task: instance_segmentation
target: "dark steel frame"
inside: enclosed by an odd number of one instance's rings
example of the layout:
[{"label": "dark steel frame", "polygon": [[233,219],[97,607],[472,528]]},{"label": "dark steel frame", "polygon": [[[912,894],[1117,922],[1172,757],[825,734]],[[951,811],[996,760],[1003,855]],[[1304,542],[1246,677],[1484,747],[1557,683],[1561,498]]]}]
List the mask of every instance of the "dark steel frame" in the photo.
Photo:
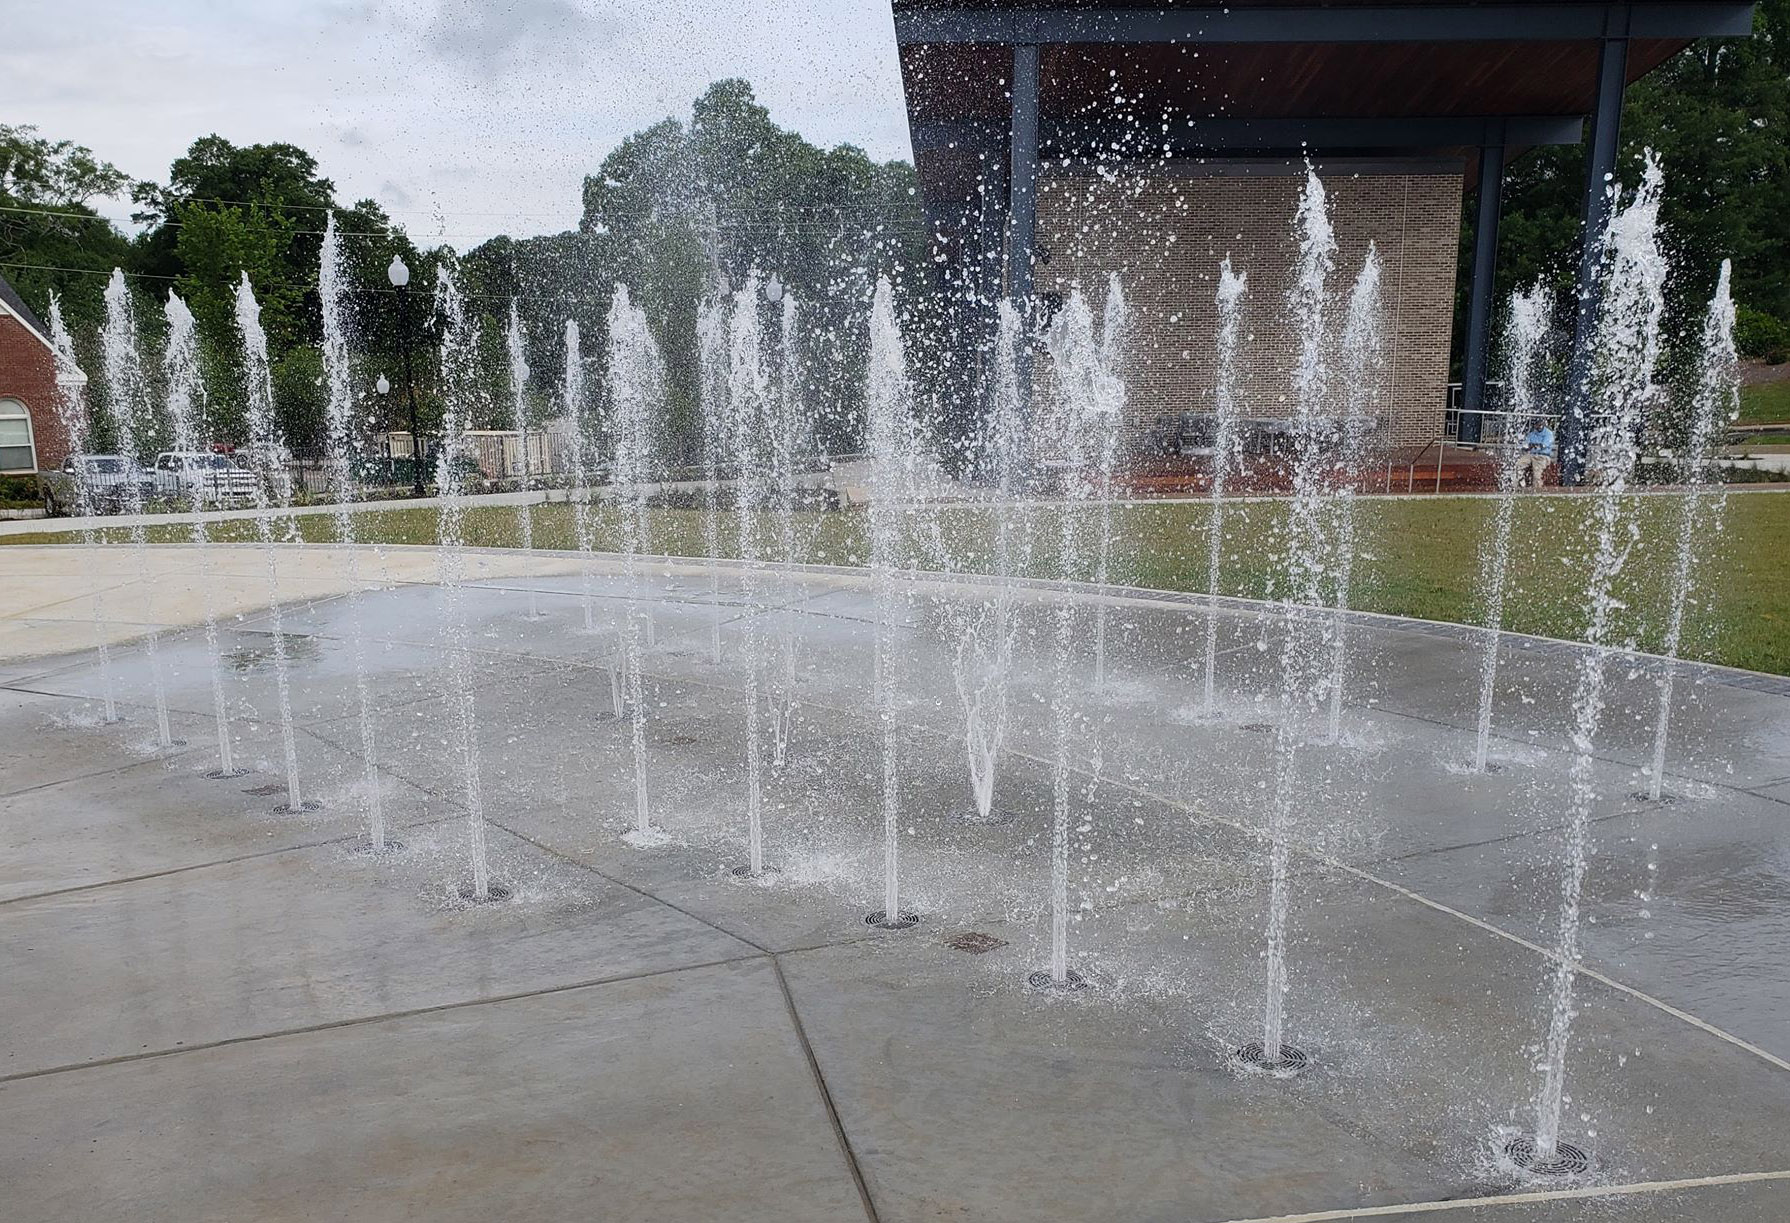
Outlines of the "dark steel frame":
[{"label": "dark steel frame", "polygon": [[[1004,132],[998,122],[924,121],[911,128],[915,154],[957,146],[996,154],[1007,145],[1006,204],[984,198],[980,223],[984,259],[1005,229],[1003,269],[984,267],[979,283],[1003,290],[1024,321],[1031,318],[1036,240],[1037,179],[1041,151],[1060,157],[1134,132],[1123,125],[1041,121],[1038,95],[1041,46],[1053,44],[1142,44],[1584,41],[1600,43],[1596,99],[1590,120],[1574,339],[1560,440],[1562,481],[1581,482],[1591,385],[1590,349],[1600,303],[1598,279],[1603,233],[1612,205],[1629,40],[1748,36],[1752,32],[1754,3],[1646,2],[1233,7],[1206,6],[1171,9],[982,9],[903,5],[897,0],[894,21],[898,45],[947,44],[1012,45],[1011,111]],[[1207,119],[1186,121],[1147,143],[1167,153],[1389,151],[1478,146],[1479,183],[1463,384],[1464,408],[1483,408],[1494,301],[1496,257],[1505,161],[1509,147],[1580,142],[1585,120],[1577,115],[1377,118]],[[1030,345],[1020,345],[1020,393],[1030,400]]]}]

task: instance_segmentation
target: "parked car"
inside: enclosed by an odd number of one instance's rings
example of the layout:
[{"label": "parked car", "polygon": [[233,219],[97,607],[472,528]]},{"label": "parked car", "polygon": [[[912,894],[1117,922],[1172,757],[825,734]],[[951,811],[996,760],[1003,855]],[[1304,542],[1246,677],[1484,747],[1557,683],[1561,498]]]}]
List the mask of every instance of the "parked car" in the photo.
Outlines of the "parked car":
[{"label": "parked car", "polygon": [[256,476],[227,455],[217,453],[168,451],[157,456],[154,474],[154,495],[190,504],[196,497],[201,504],[227,504],[247,502],[253,499],[256,491]]},{"label": "parked car", "polygon": [[77,511],[84,490],[92,510],[97,513],[116,513],[127,509],[132,499],[132,483],[136,485],[136,500],[140,501],[154,495],[155,485],[154,474],[129,457],[115,454],[69,455],[59,472],[41,476],[40,481],[46,510],[52,514],[68,514]]}]

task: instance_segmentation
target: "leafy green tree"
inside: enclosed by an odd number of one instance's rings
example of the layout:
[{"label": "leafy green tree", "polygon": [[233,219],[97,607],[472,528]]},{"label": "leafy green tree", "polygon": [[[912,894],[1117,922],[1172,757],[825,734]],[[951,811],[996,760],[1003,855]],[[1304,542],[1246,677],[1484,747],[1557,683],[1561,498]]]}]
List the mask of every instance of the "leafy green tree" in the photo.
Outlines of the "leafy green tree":
[{"label": "leafy green tree", "polygon": [[64,315],[73,327],[91,327],[103,317],[103,292],[107,273],[130,262],[130,245],[111,223],[97,214],[90,204],[94,199],[118,195],[132,186],[129,177],[85,147],[66,140],[54,141],[39,135],[34,127],[0,124],[0,271],[40,316],[47,315],[50,293],[60,292]]}]

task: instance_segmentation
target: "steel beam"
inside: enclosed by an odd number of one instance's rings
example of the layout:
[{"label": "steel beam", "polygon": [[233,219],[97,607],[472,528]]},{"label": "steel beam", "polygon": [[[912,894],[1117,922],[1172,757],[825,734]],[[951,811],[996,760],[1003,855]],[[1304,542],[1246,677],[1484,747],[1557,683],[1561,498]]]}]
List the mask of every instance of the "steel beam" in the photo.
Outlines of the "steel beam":
[{"label": "steel beam", "polygon": [[[1040,146],[1052,156],[1083,156],[1088,149],[1110,154],[1115,144],[1136,149],[1141,154],[1313,148],[1318,149],[1387,150],[1484,146],[1490,144],[1525,146],[1577,144],[1583,139],[1583,116],[1560,116],[1439,116],[1286,119],[1213,118],[1173,122],[1165,133],[1159,123],[1043,121],[1040,128]],[[917,123],[909,131],[915,153],[953,148],[983,150],[1000,147],[1006,135],[997,126],[977,120],[943,120]]]},{"label": "steel beam", "polygon": [[1741,37],[1752,33],[1753,3],[1635,3],[1423,4],[1342,6],[1298,5],[1262,7],[1207,5],[1162,10],[1062,8],[989,9],[981,8],[901,8],[893,16],[899,45],[955,43],[986,44],[1315,43],[1597,40],[1607,35],[1612,21],[1621,21],[1635,38]]},{"label": "steel beam", "polygon": [[1500,144],[1487,144],[1480,149],[1475,227],[1475,246],[1470,285],[1461,412],[1456,438],[1466,444],[1480,441],[1487,375],[1492,316],[1495,302],[1495,273],[1506,148]]},{"label": "steel beam", "polygon": [[1006,288],[1021,321],[1022,334],[1016,351],[1016,371],[1022,418],[1029,418],[1032,385],[1031,336],[1034,257],[1035,253],[1039,130],[1039,47],[1023,43],[1014,47],[1011,95],[1010,161],[1008,179],[1008,238],[1006,252]]},{"label": "steel beam", "polygon": [[1592,116],[1583,204],[1580,263],[1577,277],[1575,329],[1568,374],[1567,402],[1558,437],[1561,482],[1572,486],[1584,481],[1593,372],[1592,350],[1602,296],[1601,271],[1603,242],[1613,200],[1628,49],[1626,40],[1615,36],[1604,41],[1600,57],[1596,109]]}]

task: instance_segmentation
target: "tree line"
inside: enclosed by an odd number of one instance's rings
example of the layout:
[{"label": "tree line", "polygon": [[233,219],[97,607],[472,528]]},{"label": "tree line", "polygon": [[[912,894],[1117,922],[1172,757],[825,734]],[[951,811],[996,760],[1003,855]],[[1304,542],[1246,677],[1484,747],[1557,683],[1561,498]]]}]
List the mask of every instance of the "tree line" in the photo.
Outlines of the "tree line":
[{"label": "tree line", "polygon": [[[372,199],[345,204],[310,152],[288,143],[237,145],[215,134],[199,138],[170,167],[166,183],[135,182],[86,147],[0,124],[0,271],[41,315],[55,291],[92,373],[106,277],[116,265],[130,278],[148,348],[158,349],[161,299],[177,290],[198,318],[210,429],[221,440],[242,436],[233,297],[246,270],[264,308],[280,423],[294,446],[319,445],[325,432],[317,269],[326,221],[333,217],[345,252],[367,422],[402,427],[401,394],[382,404],[371,392],[378,371],[397,379],[406,345],[414,351],[426,430],[440,417],[433,354],[440,326],[428,299],[440,265],[455,265],[480,342],[474,423],[501,428],[510,422],[510,380],[502,334],[515,298],[526,331],[528,416],[535,425],[561,413],[564,321],[580,324],[588,385],[600,391],[605,315],[615,284],[624,282],[647,312],[666,358],[669,388],[664,433],[673,456],[692,457],[699,419],[696,314],[702,296],[757,269],[778,274],[802,304],[803,386],[830,449],[854,445],[867,304],[877,276],[891,276],[908,322],[924,410],[945,417],[966,385],[948,329],[947,286],[934,259],[911,165],[876,161],[849,144],[824,150],[774,122],[744,80],[713,84],[684,119],[665,119],[625,138],[584,181],[578,228],[541,237],[495,237],[465,252],[419,244]],[[1656,150],[1667,174],[1664,237],[1677,265],[1670,323],[1696,319],[1722,257],[1733,257],[1744,352],[1782,361],[1790,348],[1790,0],[1761,0],[1754,39],[1697,42],[1627,91],[1623,122],[1625,175],[1644,146]],[[1568,300],[1576,264],[1585,151],[1570,147],[1532,150],[1510,165],[1498,259],[1501,292],[1546,279]],[[92,202],[129,194],[139,232],[129,236],[97,213]],[[412,268],[412,298],[403,310],[384,270],[395,254]],[[1457,330],[1463,315],[1473,210],[1466,200]],[[101,439],[107,423],[103,379],[89,384]]]}]

